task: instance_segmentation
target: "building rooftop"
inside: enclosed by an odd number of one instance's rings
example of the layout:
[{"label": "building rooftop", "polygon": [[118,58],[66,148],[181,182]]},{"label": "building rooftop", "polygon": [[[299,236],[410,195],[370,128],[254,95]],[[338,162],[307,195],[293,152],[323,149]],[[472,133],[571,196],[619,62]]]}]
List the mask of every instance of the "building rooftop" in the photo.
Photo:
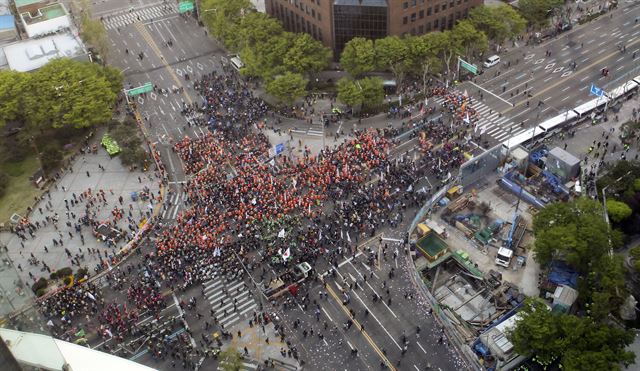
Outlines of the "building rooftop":
[{"label": "building rooftop", "polygon": [[0,15],[0,31],[15,29],[15,23],[14,18],[13,16],[9,14],[10,15]]},{"label": "building rooftop", "polygon": [[32,39],[8,45],[3,48],[5,53],[9,68],[12,70],[24,72],[35,70],[43,66],[52,59],[62,57],[69,57],[71,58],[86,54],[86,51],[81,41],[69,33],[58,34],[38,39]]},{"label": "building rooftop", "polygon": [[47,1],[41,0],[14,0],[17,9],[18,8],[19,8],[27,6],[34,4],[40,3],[44,3]]},{"label": "building rooftop", "polygon": [[63,4],[55,3],[37,9],[37,11],[25,12],[20,13],[20,17],[25,28],[27,34],[30,38],[47,35],[71,27],[71,21]]}]

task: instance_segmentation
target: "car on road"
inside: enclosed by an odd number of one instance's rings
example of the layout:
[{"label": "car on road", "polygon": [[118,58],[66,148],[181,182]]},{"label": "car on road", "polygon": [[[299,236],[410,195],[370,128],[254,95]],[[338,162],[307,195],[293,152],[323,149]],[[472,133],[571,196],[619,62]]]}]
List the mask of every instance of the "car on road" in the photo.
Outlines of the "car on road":
[{"label": "car on road", "polygon": [[497,55],[493,55],[489,57],[488,57],[483,64],[483,65],[485,68],[489,68],[494,66],[500,63],[501,58]]}]

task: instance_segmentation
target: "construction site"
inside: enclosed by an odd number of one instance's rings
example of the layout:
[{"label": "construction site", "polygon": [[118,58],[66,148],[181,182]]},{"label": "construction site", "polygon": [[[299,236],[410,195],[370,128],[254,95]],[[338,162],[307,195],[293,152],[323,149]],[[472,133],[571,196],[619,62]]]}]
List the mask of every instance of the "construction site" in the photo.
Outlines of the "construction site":
[{"label": "construction site", "polygon": [[527,296],[543,296],[559,310],[567,310],[575,300],[576,292],[572,286],[573,276],[559,266],[540,268],[533,258],[534,238],[532,228],[533,216],[551,202],[566,200],[580,192],[579,168],[580,160],[558,147],[549,150],[542,146],[529,151],[521,147],[514,148],[494,172],[467,187],[453,186],[433,206],[429,215],[417,225],[411,237],[415,244],[415,263],[425,283],[445,314],[454,325],[461,339],[470,345],[489,369],[498,363],[503,365],[518,361],[506,336],[509,326],[513,326],[515,314]]}]

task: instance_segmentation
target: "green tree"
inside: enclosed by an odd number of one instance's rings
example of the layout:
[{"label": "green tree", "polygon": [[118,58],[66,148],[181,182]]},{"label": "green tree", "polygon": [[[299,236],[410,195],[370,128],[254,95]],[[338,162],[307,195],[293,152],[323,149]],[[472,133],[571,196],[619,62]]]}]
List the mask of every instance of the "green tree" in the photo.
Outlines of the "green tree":
[{"label": "green tree", "polygon": [[202,0],[200,7],[201,17],[207,27],[214,37],[221,41],[229,48],[233,47],[236,48],[240,45],[238,37],[242,35],[241,26],[242,19],[255,9],[250,0],[236,0],[232,1],[226,0]]},{"label": "green tree", "polygon": [[555,10],[561,8],[565,2],[561,0],[520,0],[518,3],[518,8],[525,19],[533,26],[537,28],[547,27],[549,19],[553,14]]},{"label": "green tree", "polygon": [[553,314],[542,300],[535,298],[530,298],[525,301],[524,307],[517,313],[518,319],[515,326],[508,335],[517,353],[522,355],[529,356],[536,355],[536,358],[543,364],[547,364],[559,357],[564,349],[564,345],[560,335],[562,335],[557,316]]},{"label": "green tree", "polygon": [[460,45],[463,51],[463,55],[467,60],[471,60],[478,53],[482,53],[488,49],[488,39],[484,32],[477,29],[470,20],[461,20],[453,28],[451,32],[451,36],[455,41],[456,44]]},{"label": "green tree", "polygon": [[368,108],[374,108],[378,107],[383,103],[385,94],[382,79],[377,77],[368,77],[358,80],[356,84],[358,84],[362,90],[362,101],[364,106]]},{"label": "green tree", "polygon": [[407,60],[409,51],[408,44],[405,40],[397,36],[388,36],[374,41],[375,51],[376,65],[378,69],[390,70],[394,75],[398,88],[402,85],[407,69]]},{"label": "green tree", "polygon": [[473,8],[469,14],[469,19],[477,29],[482,31],[492,40],[499,44],[510,38],[513,38],[523,32],[527,24],[527,20],[510,5],[501,4],[499,5],[486,5]]},{"label": "green tree", "polygon": [[292,45],[295,35],[294,33],[284,32],[281,36],[268,39],[265,43],[258,44],[253,48],[244,48],[240,55],[245,65],[241,72],[248,76],[260,77],[264,80],[269,80],[287,71],[284,65],[284,57]]},{"label": "green tree", "polygon": [[340,57],[340,64],[342,68],[355,78],[365,73],[373,71],[375,67],[375,56],[374,41],[360,37],[356,37],[346,43]]},{"label": "green tree", "polygon": [[44,149],[40,155],[42,164],[43,170],[45,174],[49,174],[59,166],[63,159],[63,154],[61,150],[58,145],[54,144],[44,147]]},{"label": "green tree", "polygon": [[301,74],[307,76],[321,71],[328,66],[332,56],[332,52],[320,42],[316,40],[307,33],[299,33],[294,36],[292,44],[284,56],[284,64],[288,71]]},{"label": "green tree", "polygon": [[117,95],[122,91],[123,87],[123,75],[120,69],[108,66],[101,66],[94,64],[88,65],[93,69],[93,73],[105,79],[108,83],[112,92]]},{"label": "green tree", "polygon": [[591,271],[591,264],[597,261],[609,252],[609,239],[610,233],[608,227],[602,217],[602,207],[597,201],[586,198],[580,198],[570,202],[556,202],[543,209],[534,217],[533,226],[536,239],[534,249],[536,260],[543,266],[547,266],[554,258],[562,258],[581,274],[586,275]]},{"label": "green tree", "polygon": [[337,88],[338,92],[337,99],[344,104],[348,106],[353,107],[357,106],[363,103],[363,94],[362,89],[358,86],[354,80],[345,77],[341,79],[337,82]]},{"label": "green tree", "polygon": [[116,100],[116,96],[109,81],[104,77],[96,73],[95,64],[63,58],[53,60],[34,73],[30,79],[29,90],[24,93],[26,119],[31,129],[37,128],[42,129],[67,127],[80,128],[89,127],[108,122],[112,116],[112,108]]},{"label": "green tree", "polygon": [[266,88],[267,92],[278,99],[278,100],[287,104],[291,104],[298,98],[304,96],[306,91],[305,89],[308,81],[300,74],[288,72],[276,77],[268,82]]},{"label": "green tree", "polygon": [[428,33],[417,37],[407,37],[408,53],[407,65],[411,71],[416,71],[421,78],[423,86],[423,93],[426,93],[427,85],[430,74],[441,71],[442,67],[442,63],[438,56],[439,52],[438,45],[433,39],[438,37],[432,33]]},{"label": "green tree", "polygon": [[253,48],[257,45],[267,42],[271,38],[280,36],[284,33],[284,29],[278,20],[264,13],[258,12],[250,12],[240,19],[237,30],[238,32],[234,34],[228,34],[226,44],[229,49],[241,51],[246,48]]},{"label": "green tree", "polygon": [[242,370],[243,364],[242,360],[242,356],[234,347],[230,347],[225,350],[219,353],[218,358],[220,362],[219,363],[220,367],[225,371],[238,371]]},{"label": "green tree", "polygon": [[632,210],[627,204],[623,202],[610,199],[606,201],[606,206],[608,215],[614,223],[619,223],[630,216],[632,215]]},{"label": "green tree", "polygon": [[109,53],[109,48],[111,44],[103,23],[97,19],[92,19],[89,12],[83,12],[81,19],[80,35],[84,42],[90,46],[99,54],[102,64],[106,65]]},{"label": "green tree", "polygon": [[23,101],[25,93],[29,84],[30,74],[7,70],[0,70],[0,128],[4,126],[7,122],[19,119],[21,116],[23,109]]},{"label": "green tree", "polygon": [[635,359],[634,353],[624,349],[635,340],[633,333],[607,323],[599,323],[588,317],[578,317],[573,315],[552,313],[540,299],[527,299],[514,328],[508,335],[517,353],[527,356],[533,356],[543,364],[547,364],[559,358],[564,369],[572,371],[620,370],[620,364],[629,365],[633,363]]},{"label": "green tree", "polygon": [[447,76],[451,76],[451,65],[454,56],[461,55],[463,54],[463,50],[457,39],[453,35],[451,31],[445,31],[443,32],[433,32],[430,40],[433,44],[438,53],[438,58],[444,63],[445,69],[445,73]]}]

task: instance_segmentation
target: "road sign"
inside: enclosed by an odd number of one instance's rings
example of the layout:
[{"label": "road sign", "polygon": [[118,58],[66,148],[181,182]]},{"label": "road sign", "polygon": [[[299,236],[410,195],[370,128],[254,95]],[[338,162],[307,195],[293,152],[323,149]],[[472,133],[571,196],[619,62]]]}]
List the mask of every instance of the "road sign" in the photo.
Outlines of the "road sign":
[{"label": "road sign", "polygon": [[465,69],[474,74],[477,74],[478,70],[477,66],[476,66],[465,61],[459,58],[460,64],[461,67]]},{"label": "road sign", "polygon": [[190,1],[181,1],[183,2],[179,2],[179,13],[183,13],[194,10],[194,3]]},{"label": "road sign", "polygon": [[283,152],[284,152],[285,146],[284,148],[284,143],[280,143],[275,146],[275,154],[277,155]]},{"label": "road sign", "polygon": [[134,96],[153,91],[153,85],[150,81],[141,86],[131,89],[127,90],[126,93],[129,96]]},{"label": "road sign", "polygon": [[602,97],[604,95],[604,91],[593,84],[592,84],[590,88],[590,94],[594,95],[598,97]]}]

